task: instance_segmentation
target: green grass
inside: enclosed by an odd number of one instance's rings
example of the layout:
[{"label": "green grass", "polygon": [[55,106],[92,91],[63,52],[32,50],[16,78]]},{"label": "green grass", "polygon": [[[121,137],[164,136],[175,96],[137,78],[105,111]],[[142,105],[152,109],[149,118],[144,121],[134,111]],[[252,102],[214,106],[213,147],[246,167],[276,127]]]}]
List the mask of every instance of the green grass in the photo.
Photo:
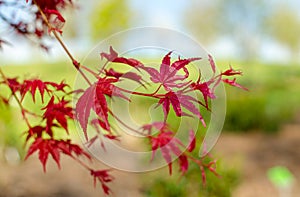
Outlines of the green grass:
[{"label": "green grass", "polygon": [[[206,185],[203,185],[202,178],[199,166],[195,165],[191,163],[188,171],[186,175],[182,177],[176,172],[171,176],[161,176],[161,174],[165,174],[168,170],[165,168],[159,170],[151,175],[147,174],[147,179],[145,179],[143,188],[144,188],[143,194],[147,197],[183,197],[181,196],[190,197],[232,197],[232,191],[237,185],[240,179],[240,173],[235,169],[228,167],[223,166],[219,161],[218,163],[218,172],[221,177],[216,176],[207,170],[206,173]],[[160,172],[164,170],[166,172]],[[151,178],[148,177],[151,176]]]},{"label": "green grass", "polygon": [[62,80],[65,80],[72,85],[76,76],[76,71],[73,67],[73,65],[69,62],[64,62],[48,63],[42,62],[44,63],[36,64],[28,64],[20,66],[5,66],[1,67],[4,73],[9,77],[14,77],[18,76],[22,78],[22,76],[26,77],[26,78],[30,77],[35,78],[33,77],[38,77],[44,80],[49,80],[59,82]]}]

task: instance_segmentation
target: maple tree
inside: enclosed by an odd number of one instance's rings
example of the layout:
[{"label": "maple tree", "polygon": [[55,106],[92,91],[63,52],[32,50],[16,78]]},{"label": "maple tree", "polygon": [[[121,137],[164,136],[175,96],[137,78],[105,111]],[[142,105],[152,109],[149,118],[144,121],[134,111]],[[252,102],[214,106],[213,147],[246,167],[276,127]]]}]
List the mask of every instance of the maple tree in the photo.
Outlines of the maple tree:
[{"label": "maple tree", "polygon": [[[80,64],[72,55],[64,44],[60,36],[65,20],[60,12],[68,5],[72,6],[73,2],[69,0],[60,0],[4,1],[0,0],[0,6],[11,6],[17,10],[25,8],[27,12],[33,16],[32,21],[13,20],[0,12],[0,18],[8,24],[16,33],[36,41],[42,48],[47,49],[42,38],[53,35],[62,46],[70,59],[74,67],[89,86],[85,89],[73,90],[63,81],[57,83],[36,78],[22,80],[18,77],[12,78],[6,76],[4,72],[0,69],[1,78],[0,85],[5,86],[10,90],[10,95],[0,95],[1,101],[8,105],[15,98],[20,108],[22,116],[27,125],[26,138],[28,149],[25,159],[37,152],[45,172],[49,154],[60,168],[60,159],[63,154],[73,159],[89,171],[95,182],[99,182],[105,194],[111,194],[108,184],[115,178],[110,174],[111,169],[94,169],[89,165],[93,157],[81,147],[70,139],[58,139],[54,133],[63,132],[69,137],[68,121],[78,121],[88,145],[92,146],[99,139],[102,148],[106,148],[103,139],[120,141],[122,136],[117,135],[109,117],[146,138],[152,152],[152,160],[156,155],[157,151],[161,152],[164,160],[169,167],[169,173],[172,174],[172,164],[177,161],[180,172],[184,175],[187,171],[191,162],[198,164],[204,184],[206,180],[205,168],[218,176],[216,169],[216,159],[206,164],[204,158],[197,158],[193,156],[196,146],[196,133],[191,129],[185,132],[189,139],[187,144],[183,143],[180,139],[175,136],[176,131],[171,129],[168,119],[171,109],[179,117],[185,116],[199,119],[205,128],[206,124],[199,106],[202,106],[204,110],[210,110],[209,100],[216,99],[215,90],[220,83],[224,83],[247,90],[243,86],[237,83],[235,78],[231,79],[232,76],[241,75],[241,71],[234,70],[231,66],[228,70],[218,73],[212,56],[202,57],[196,57],[184,59],[179,58],[172,62],[172,51],[167,53],[163,58],[158,68],[147,66],[137,59],[120,56],[111,46],[108,52],[101,52],[98,57],[107,61],[98,71],[94,71]],[[156,100],[156,106],[162,109],[164,116],[163,120],[146,124],[139,128],[132,128],[121,120],[112,110],[108,103],[111,99],[118,98],[131,102],[127,94],[149,98]],[[208,80],[201,76],[201,70],[196,81],[191,78],[188,66],[194,62],[208,60],[213,74]],[[25,108],[23,101],[27,94],[31,94],[32,102],[35,103],[38,92],[44,106],[38,114]],[[145,91],[134,91],[122,88],[119,84],[125,80],[130,80],[140,85]],[[115,65],[127,66],[136,71],[120,72]],[[79,97],[74,107],[70,104],[72,95]],[[192,92],[199,92],[203,98],[195,98],[188,94]],[[0,46],[9,42],[0,39]],[[150,86],[155,88],[154,92],[148,93]],[[93,127],[94,135],[87,131]],[[93,79],[87,77],[87,73],[93,75]],[[31,122],[32,117],[40,121]],[[108,63],[115,63],[109,68]],[[212,157],[208,152],[205,157]],[[46,100],[45,94],[49,95]]]}]

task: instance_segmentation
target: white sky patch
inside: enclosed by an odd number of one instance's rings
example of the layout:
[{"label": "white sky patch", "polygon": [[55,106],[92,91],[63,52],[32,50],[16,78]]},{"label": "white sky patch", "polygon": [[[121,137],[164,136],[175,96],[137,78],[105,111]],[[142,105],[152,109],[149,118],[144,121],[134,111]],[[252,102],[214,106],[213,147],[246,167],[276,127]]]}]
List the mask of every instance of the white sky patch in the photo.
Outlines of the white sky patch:
[{"label": "white sky patch", "polygon": [[156,12],[152,18],[150,22],[150,25],[155,26],[159,26],[167,28],[172,28],[176,27],[176,21],[175,23],[173,19],[172,21],[172,16],[169,14],[165,14],[161,12],[163,11],[156,11]]},{"label": "white sky patch", "polygon": [[282,45],[275,43],[277,42],[266,41],[262,46],[260,52],[260,54],[261,58],[268,62],[286,63],[290,59],[292,58],[290,53],[289,49],[285,47]]},{"label": "white sky patch", "polygon": [[237,52],[236,48],[232,41],[230,39],[224,38],[220,38],[215,42],[207,47],[207,49],[209,52],[209,53],[213,54],[213,56],[220,58],[233,58],[236,56]]}]

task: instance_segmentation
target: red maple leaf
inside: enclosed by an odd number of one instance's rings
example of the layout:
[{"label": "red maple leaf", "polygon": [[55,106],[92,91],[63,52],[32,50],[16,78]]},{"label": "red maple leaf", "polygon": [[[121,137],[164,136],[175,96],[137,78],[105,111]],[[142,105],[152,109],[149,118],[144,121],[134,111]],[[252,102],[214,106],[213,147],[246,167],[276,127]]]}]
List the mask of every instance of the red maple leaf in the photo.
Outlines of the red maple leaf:
[{"label": "red maple leaf", "polygon": [[164,97],[159,100],[158,104],[161,104],[163,108],[164,116],[165,117],[164,120],[166,121],[168,115],[170,110],[170,104],[172,104],[174,110],[177,116],[181,116],[182,114],[182,112],[179,100],[177,96],[174,92],[171,91],[166,94],[165,95]]},{"label": "red maple leaf", "polygon": [[106,58],[108,62],[122,63],[128,65],[137,69],[144,67],[142,63],[139,61],[135,59],[131,58],[119,57],[117,52],[110,46],[110,53],[103,53],[105,52],[100,53],[101,58]]},{"label": "red maple leaf", "polygon": [[143,86],[144,86],[142,77],[139,75],[133,72],[129,72],[123,73],[117,72],[112,68],[108,69],[110,70],[105,70],[105,72],[106,76],[110,76],[116,78],[116,79],[125,78],[132,80],[137,82]]},{"label": "red maple leaf", "polygon": [[33,101],[35,102],[35,95],[37,88],[39,91],[42,99],[42,103],[44,100],[44,95],[45,91],[49,92],[50,91],[45,83],[39,79],[34,79],[30,80],[24,80],[23,84],[22,85],[21,94],[22,100],[28,91],[29,92],[30,92],[32,96]]},{"label": "red maple leaf", "polygon": [[186,155],[184,154],[183,154],[179,156],[178,161],[180,168],[181,173],[182,171],[182,175],[183,175],[187,172],[189,165],[188,159]]},{"label": "red maple leaf", "polygon": [[59,84],[54,82],[45,82],[45,84],[49,86],[49,85],[55,88],[56,92],[57,91],[65,92],[65,87],[69,87],[69,85],[64,82],[66,81],[61,81]]},{"label": "red maple leaf", "polygon": [[222,79],[223,82],[232,86],[234,86],[242,89],[247,91],[249,90],[236,82],[236,78],[232,79],[234,80],[226,79]]},{"label": "red maple leaf", "polygon": [[112,84],[119,81],[117,80],[119,79],[105,78],[99,78],[96,84],[96,90],[95,88],[96,94],[102,94],[106,95],[110,97],[114,96],[118,97],[128,100],[130,100],[126,97],[125,97],[121,91],[121,89],[114,85]]},{"label": "red maple leaf", "polygon": [[174,93],[176,92],[169,91],[171,92],[166,93],[163,98],[160,99],[158,103],[162,105],[165,117],[164,120],[166,121],[170,108],[170,104],[171,104],[175,112],[178,117],[185,116],[193,116],[182,111],[182,107],[186,108],[189,111],[194,115],[196,115],[201,121],[204,127],[206,127],[206,126],[205,122],[199,110],[194,103],[200,104],[204,106],[203,103],[202,103],[196,99],[188,95],[185,95],[180,92]]},{"label": "red maple leaf", "polygon": [[189,144],[187,149],[190,153],[191,152],[195,149],[196,145],[196,138],[195,134],[193,130],[190,130],[189,135]]},{"label": "red maple leaf", "polygon": [[171,153],[175,154],[175,156],[179,157],[182,153],[182,152],[179,147],[179,146],[183,146],[183,145],[180,140],[174,137],[174,133],[170,130],[166,124],[164,122],[164,126],[160,129],[159,134],[155,137],[151,136],[147,137],[150,139],[151,143],[152,155],[152,159],[153,159],[158,148],[159,150],[160,148],[163,157],[167,163],[169,167],[169,173],[172,174],[172,160]]},{"label": "red maple leaf", "polygon": [[[76,118],[79,122],[82,128],[86,138],[87,140],[87,129],[88,121],[90,114],[92,107],[93,109],[94,104],[95,90],[95,86],[92,86],[85,90],[83,94],[78,100],[76,104],[75,114]],[[103,104],[103,105],[107,106],[106,101],[106,100],[102,102]]]},{"label": "red maple leaf", "polygon": [[108,121],[108,110],[107,103],[105,97],[103,93],[101,93],[98,95],[94,92],[96,92],[96,86],[94,85],[90,87],[89,87],[78,100],[76,104],[76,108],[75,112],[76,118],[79,122],[82,128],[85,135],[86,140],[88,140],[87,130],[88,120],[92,109],[94,110],[101,120],[103,122],[104,122],[108,129],[109,128],[110,128]]},{"label": "red maple leaf", "polygon": [[45,82],[39,79],[36,79],[24,80],[23,83],[19,83],[16,78],[12,78],[7,80],[9,84],[8,84],[12,91],[20,91],[21,97],[23,100],[25,96],[29,91],[31,93],[33,101],[35,102],[35,95],[38,89],[38,92],[39,90],[41,97],[43,103],[44,101],[44,94],[45,92],[50,93],[53,91],[50,87],[56,88],[55,89],[56,91],[60,91],[65,92],[64,88],[68,86],[68,85],[63,82],[65,81],[63,81],[59,84],[58,84],[54,82]]},{"label": "red maple leaf", "polygon": [[242,75],[242,71],[234,70],[230,65],[230,68],[225,71],[221,73],[221,75],[228,76],[238,75]]},{"label": "red maple leaf", "polygon": [[[170,57],[170,56],[172,52],[169,52],[163,59],[159,71],[153,68],[147,67],[143,67],[143,68],[150,76],[151,81],[155,83],[159,83],[163,85],[164,88],[168,91],[169,91],[173,88],[179,88],[183,87],[189,83],[187,82],[183,83],[178,81],[182,81],[188,77],[188,70],[184,67],[193,61],[200,60],[201,58],[180,59],[171,64]],[[181,69],[185,70],[186,75],[178,75],[177,72]]]},{"label": "red maple leaf", "polygon": [[[26,140],[27,143],[28,141],[31,137],[36,138],[42,138],[43,133],[47,131],[46,128],[47,127],[43,127],[39,125],[37,126],[33,126],[35,127],[29,128],[29,129],[25,134],[27,133]],[[48,134],[52,137],[53,134],[52,133]]]},{"label": "red maple leaf", "polygon": [[9,83],[6,85],[8,85],[11,90],[11,91],[15,93],[15,92],[20,90],[22,87],[18,80],[17,76],[16,78],[7,78],[6,81],[1,81],[0,83],[3,84]]},{"label": "red maple leaf", "polygon": [[57,146],[61,151],[63,153],[69,156],[73,156],[74,153],[77,156],[83,156],[90,160],[91,158],[92,157],[79,146],[75,144],[71,143],[71,140],[60,140],[58,141],[57,142]]},{"label": "red maple leaf", "polygon": [[114,180],[114,176],[113,178],[108,172],[111,170],[107,169],[109,170],[100,170],[96,171],[94,170],[90,170],[91,175],[94,177],[94,186],[96,186],[96,181],[98,180],[100,183],[105,194],[108,195],[112,192],[111,191],[109,187],[107,186],[107,182],[108,183]]},{"label": "red maple leaf", "polygon": [[82,128],[85,135],[86,140],[88,140],[87,131],[88,120],[90,115],[91,109],[98,115],[99,119],[100,126],[106,130],[110,130],[110,125],[108,121],[108,111],[109,111],[106,100],[105,95],[109,97],[114,97],[112,96],[120,97],[124,99],[129,100],[128,98],[124,96],[120,89],[116,86],[111,83],[119,82],[117,79],[107,78],[99,78],[97,82],[88,88],[78,100],[76,106],[76,117],[80,124]]},{"label": "red maple leaf", "polygon": [[209,87],[212,82],[213,81],[204,82],[200,82],[200,76],[198,80],[197,81],[197,82],[191,84],[192,89],[194,90],[198,90],[202,93],[205,103],[206,110],[207,109],[209,109],[208,102],[208,98],[213,99],[217,98],[216,97],[214,93],[212,88]]},{"label": "red maple leaf", "polygon": [[54,97],[53,95],[47,105],[43,108],[41,108],[46,110],[43,115],[43,119],[46,119],[47,127],[51,127],[53,125],[53,121],[56,120],[67,132],[68,130],[67,117],[71,118],[71,120],[74,116],[72,107],[68,106],[69,105],[69,101],[64,100],[64,98],[56,103],[54,103]]},{"label": "red maple leaf", "polygon": [[[203,104],[199,101],[192,97],[188,95],[178,94],[178,98],[180,102],[181,107],[182,106],[192,113],[192,115],[195,115],[199,118],[202,123],[203,126],[206,127],[206,124],[199,110],[194,103],[195,103],[199,104],[203,106]],[[188,114],[187,114],[181,114],[183,115],[192,116]]]},{"label": "red maple leaf", "polygon": [[45,8],[44,12],[47,14],[51,15],[55,15],[57,19],[64,23],[65,21],[64,17],[63,17],[59,11],[52,9]]},{"label": "red maple leaf", "polygon": [[[67,4],[68,3],[72,3],[72,1],[70,0],[53,0],[55,1],[49,0],[36,0],[35,3],[43,10],[47,9],[54,10],[58,10],[60,8],[64,8]],[[27,0],[25,1],[27,2],[34,3]]]},{"label": "red maple leaf", "polygon": [[171,67],[175,68],[178,72],[180,69],[184,69],[182,70],[186,73],[185,74],[186,79],[189,75],[188,69],[185,67],[189,64],[194,61],[200,60],[203,58],[192,58],[184,59],[180,59],[180,56],[179,59],[171,64]]},{"label": "red maple leaf", "polygon": [[89,154],[84,151],[78,145],[72,144],[70,140],[62,140],[48,139],[44,139],[40,137],[38,137],[34,141],[29,148],[29,149],[25,158],[26,159],[31,156],[31,155],[37,151],[38,151],[39,156],[39,160],[40,160],[43,166],[44,171],[46,171],[46,162],[47,164],[49,154],[50,154],[60,169],[60,153],[63,153],[69,156],[73,157],[73,153],[77,156],[84,156],[88,158],[89,159],[91,158]]},{"label": "red maple leaf", "polygon": [[56,145],[56,141],[52,140],[46,140],[41,138],[37,138],[32,144],[29,149],[25,158],[26,159],[35,152],[38,151],[39,151],[39,159],[41,162],[43,166],[44,171],[46,172],[46,165],[48,158],[49,153],[50,153],[53,159],[54,159],[60,169],[60,156],[59,151]]}]

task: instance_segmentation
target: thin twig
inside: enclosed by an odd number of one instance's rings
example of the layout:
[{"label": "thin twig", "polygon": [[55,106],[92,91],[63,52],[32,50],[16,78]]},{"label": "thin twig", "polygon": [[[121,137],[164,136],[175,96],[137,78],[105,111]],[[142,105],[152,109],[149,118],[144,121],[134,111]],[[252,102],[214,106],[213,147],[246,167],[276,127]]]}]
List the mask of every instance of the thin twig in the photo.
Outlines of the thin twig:
[{"label": "thin twig", "polygon": [[26,111],[23,106],[20,100],[17,96],[13,90],[9,85],[9,82],[7,78],[3,72],[1,68],[0,69],[0,74],[3,79],[11,91],[12,95],[17,102],[19,107],[20,107],[22,115],[26,123],[30,130],[31,127],[27,118],[25,114],[26,112]]},{"label": "thin twig", "polygon": [[43,11],[40,7],[36,2],[36,0],[33,0],[33,2],[37,7],[44,21],[47,25],[49,29],[53,34],[56,39],[62,47],[63,49],[66,53],[72,62],[73,65],[76,69],[82,76],[91,87],[92,84],[87,77],[80,68],[81,65],[80,64],[74,57],[59,35],[55,30],[49,21],[47,17]]},{"label": "thin twig", "polygon": [[121,124],[128,129],[140,135],[148,137],[146,136],[149,136],[137,130],[132,128],[125,123],[120,119],[110,110],[108,110],[111,115]]}]

